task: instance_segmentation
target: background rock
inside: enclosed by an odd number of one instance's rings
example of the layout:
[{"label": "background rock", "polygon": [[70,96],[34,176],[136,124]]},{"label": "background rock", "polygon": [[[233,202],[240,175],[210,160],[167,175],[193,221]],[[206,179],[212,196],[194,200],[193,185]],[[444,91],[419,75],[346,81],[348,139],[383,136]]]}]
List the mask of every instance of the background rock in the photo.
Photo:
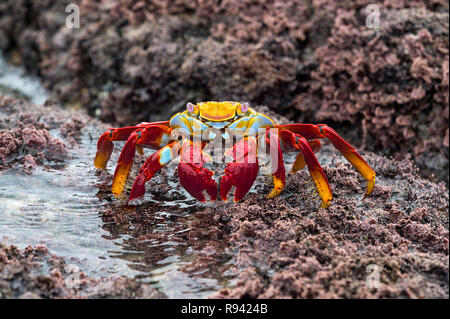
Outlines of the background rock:
[{"label": "background rock", "polygon": [[[119,124],[133,124],[140,121],[165,119],[184,106],[187,101],[216,100],[248,100],[254,105],[263,104],[288,117],[291,121],[308,122],[326,122],[335,126],[363,148],[387,154],[411,154],[421,167],[423,176],[437,175],[440,180],[448,180],[449,114],[448,81],[448,4],[445,0],[423,1],[379,1],[381,28],[367,29],[365,8],[371,1],[276,1],[192,0],[162,1],[151,0],[101,1],[64,1],[49,0],[43,1],[7,0],[0,3],[0,48],[18,58],[31,71],[40,75],[46,86],[64,103],[88,108],[93,115],[98,109],[102,120]],[[66,17],[65,8],[70,3],[79,3],[81,10],[81,29],[70,29],[65,26]]]}]

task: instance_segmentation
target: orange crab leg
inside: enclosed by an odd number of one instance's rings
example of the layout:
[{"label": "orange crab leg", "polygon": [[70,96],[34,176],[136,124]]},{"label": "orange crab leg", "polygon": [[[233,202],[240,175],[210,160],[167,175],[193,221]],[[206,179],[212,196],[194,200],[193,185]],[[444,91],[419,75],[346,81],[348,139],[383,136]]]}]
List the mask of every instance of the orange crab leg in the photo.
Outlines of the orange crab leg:
[{"label": "orange crab leg", "polygon": [[323,202],[322,205],[323,208],[327,208],[330,204],[332,199],[332,193],[327,179],[311,148],[306,140],[302,137],[300,137],[298,143],[300,149],[303,154],[305,160],[309,170],[311,176],[315,184],[319,194]]},{"label": "orange crab leg", "polygon": [[277,129],[273,129],[267,128],[265,136],[266,145],[269,145],[270,149],[271,162],[271,171],[273,179],[273,188],[266,198],[271,198],[276,196],[280,194],[285,185],[286,176],[284,163],[278,131]]},{"label": "orange crab leg", "polygon": [[[295,137],[291,136],[291,135],[286,133],[290,131],[284,131],[285,133],[280,133],[280,139],[282,146],[283,151],[294,151],[298,149],[296,144]],[[294,163],[292,167],[292,172],[294,173],[302,169],[307,165],[302,152],[299,152]],[[319,152],[321,148],[321,142],[317,139],[309,140],[308,143],[312,149],[313,153]]]},{"label": "orange crab leg", "polygon": [[145,193],[145,183],[151,179],[162,167],[168,164],[178,156],[181,147],[179,141],[173,141],[160,149],[151,155],[145,162],[139,171],[139,174],[136,178],[133,184],[129,198],[129,201],[138,198],[142,197]]},{"label": "orange crab leg", "polygon": [[300,134],[307,139],[328,138],[334,146],[355,168],[367,181],[367,187],[365,197],[369,195],[372,191],[375,183],[375,173],[371,167],[367,163],[356,151],[354,148],[343,139],[330,127],[324,124],[315,125],[311,124],[289,124],[287,125],[278,125],[277,127],[281,130],[287,130],[296,134]]},{"label": "orange crab leg", "polygon": [[277,125],[274,127],[277,127],[280,131],[285,130],[289,131],[293,133],[302,135],[306,140],[311,140],[319,138],[323,138],[325,137],[321,132],[321,131],[317,125],[311,124],[302,124],[298,123],[296,124]]},{"label": "orange crab leg", "polygon": [[227,201],[229,192],[234,185],[235,189],[234,201],[236,202],[242,199],[252,186],[256,178],[258,172],[257,149],[257,143],[255,137],[245,137],[225,152],[225,156],[232,158],[232,162],[228,163],[225,169],[225,173],[220,182],[220,196],[223,201]]},{"label": "orange crab leg", "polygon": [[[314,152],[309,143],[304,137],[298,134],[295,134],[286,130],[280,131],[280,137],[285,144],[288,144],[293,146],[297,149],[301,151],[301,160],[304,161],[307,166],[311,176],[316,186],[318,192],[323,202],[322,205],[323,208],[327,208],[330,204],[332,199],[332,193],[327,179],[323,171],[314,154]],[[299,158],[298,156],[294,165],[293,170],[297,169],[295,166]],[[315,142],[313,145],[317,145]]]},{"label": "orange crab leg", "polygon": [[113,145],[112,141],[117,141],[126,140],[132,132],[140,128],[137,125],[132,127],[127,127],[116,129],[111,129],[103,133],[99,139],[97,143],[97,151],[94,162],[95,167],[99,169],[105,169],[108,161],[113,150]]},{"label": "orange crab leg", "polygon": [[[306,162],[302,152],[299,152],[297,156],[295,161],[292,167],[292,172],[294,173],[298,171],[303,169],[306,165]],[[320,151],[321,147],[320,141],[316,139],[314,140],[308,141],[308,143],[314,153],[316,153]]]},{"label": "orange crab leg", "polygon": [[203,167],[203,164],[212,160],[201,150],[201,145],[197,145],[189,141],[185,140],[181,153],[181,160],[178,166],[178,174],[181,185],[196,199],[201,202],[207,201],[204,194],[205,190],[209,196],[211,201],[216,201],[218,192],[216,183],[212,178],[213,172]]},{"label": "orange crab leg", "polygon": [[367,187],[365,197],[367,197],[372,191],[374,187],[375,183],[375,173],[371,167],[367,163],[356,151],[354,148],[343,139],[331,128],[326,125],[319,126],[325,136],[331,141],[335,148],[339,150],[343,155],[355,168],[367,181]]},{"label": "orange crab leg", "polygon": [[154,125],[136,130],[130,134],[123,148],[118,161],[114,175],[112,186],[112,192],[117,196],[121,194],[129,174],[135,155],[137,145],[141,145],[152,148],[162,147],[168,143],[170,139],[170,133],[171,129],[168,127],[163,125]]},{"label": "orange crab leg", "polygon": [[97,151],[94,162],[95,167],[99,169],[105,169],[108,161],[113,150],[113,141],[123,141],[127,140],[131,133],[141,128],[156,125],[169,126],[169,121],[164,121],[162,122],[154,122],[152,123],[144,122],[136,126],[127,127],[119,128],[112,128],[103,133],[99,139],[97,143]]}]

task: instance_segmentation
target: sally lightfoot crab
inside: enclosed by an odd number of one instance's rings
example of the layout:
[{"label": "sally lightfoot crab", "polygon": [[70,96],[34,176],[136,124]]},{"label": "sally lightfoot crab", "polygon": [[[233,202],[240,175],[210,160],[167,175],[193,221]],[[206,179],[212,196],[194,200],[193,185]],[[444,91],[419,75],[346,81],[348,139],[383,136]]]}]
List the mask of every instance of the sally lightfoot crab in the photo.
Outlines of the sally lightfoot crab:
[{"label": "sally lightfoot crab", "polygon": [[[283,189],[286,177],[283,152],[298,152],[291,171],[296,172],[307,167],[320,197],[324,208],[328,207],[332,199],[332,193],[326,177],[314,154],[318,152],[321,146],[319,139],[327,138],[334,146],[356,169],[367,181],[366,197],[372,192],[375,182],[375,173],[354,148],[343,139],[331,128],[324,124],[298,124],[276,125],[272,119],[251,109],[248,103],[228,102],[204,102],[196,104],[188,103],[185,111],[174,115],[169,121],[137,124],[137,126],[109,129],[98,139],[95,167],[99,169],[105,169],[113,149],[113,141],[126,141],[117,164],[112,185],[112,191],[117,197],[122,193],[131,169],[136,151],[143,155],[143,148],[157,149],[144,163],[135,179],[129,197],[129,201],[144,196],[146,183],[163,167],[179,156],[178,173],[181,184],[193,197],[202,202],[206,201],[206,194],[212,202],[219,198],[225,202],[234,187],[234,201],[240,201],[250,189],[256,178],[259,168],[260,155],[269,155],[271,172],[273,179],[273,187],[267,198],[277,196]],[[208,145],[217,138],[221,140],[220,145],[225,144],[224,157],[228,158],[225,174],[221,177],[219,187],[213,177],[213,172],[203,166],[213,160],[208,151]]]}]

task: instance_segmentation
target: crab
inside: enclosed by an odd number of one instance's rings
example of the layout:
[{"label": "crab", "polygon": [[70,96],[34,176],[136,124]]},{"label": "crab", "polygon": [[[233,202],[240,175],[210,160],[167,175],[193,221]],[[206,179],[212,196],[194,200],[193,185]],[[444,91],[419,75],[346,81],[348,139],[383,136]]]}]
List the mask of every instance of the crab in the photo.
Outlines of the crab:
[{"label": "crab", "polygon": [[[112,193],[118,198],[123,192],[134,161],[135,153],[144,154],[143,147],[157,150],[146,159],[133,183],[128,201],[140,198],[145,194],[145,184],[161,169],[179,157],[178,174],[181,185],[195,198],[201,202],[207,201],[207,194],[210,201],[222,200],[226,201],[234,188],[234,201],[240,201],[251,188],[258,174],[260,155],[266,154],[270,161],[271,174],[273,178],[273,187],[267,198],[275,197],[282,191],[286,181],[286,171],[282,152],[298,152],[292,167],[294,173],[307,167],[322,202],[321,206],[326,209],[332,201],[332,193],[326,176],[315,155],[321,148],[320,139],[328,139],[334,146],[354,167],[367,181],[365,197],[371,193],[375,184],[375,172],[350,144],[343,139],[330,127],[325,124],[290,124],[278,125],[269,117],[252,109],[249,104],[229,101],[212,102],[187,103],[185,111],[173,115],[169,121],[157,122],[144,122],[134,126],[110,129],[103,133],[97,142],[97,151],[94,162],[96,168],[104,170],[112,152],[114,141],[126,141],[118,160],[112,184]],[[213,177],[214,173],[204,166],[213,159],[207,151],[209,143],[218,138],[228,144],[223,155],[229,158],[224,173],[220,180],[219,187]]]}]

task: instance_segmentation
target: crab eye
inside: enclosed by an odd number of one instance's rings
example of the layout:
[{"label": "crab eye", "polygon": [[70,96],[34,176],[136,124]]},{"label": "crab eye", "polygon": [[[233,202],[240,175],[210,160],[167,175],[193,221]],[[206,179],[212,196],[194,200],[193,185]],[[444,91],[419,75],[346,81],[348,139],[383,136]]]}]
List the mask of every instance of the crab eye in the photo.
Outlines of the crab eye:
[{"label": "crab eye", "polygon": [[195,107],[190,101],[188,104],[187,102],[186,109],[189,111],[187,112],[193,113],[195,108]]},{"label": "crab eye", "polygon": [[244,113],[248,111],[249,107],[249,103],[247,102],[246,102],[242,104],[241,107],[241,111]]}]

